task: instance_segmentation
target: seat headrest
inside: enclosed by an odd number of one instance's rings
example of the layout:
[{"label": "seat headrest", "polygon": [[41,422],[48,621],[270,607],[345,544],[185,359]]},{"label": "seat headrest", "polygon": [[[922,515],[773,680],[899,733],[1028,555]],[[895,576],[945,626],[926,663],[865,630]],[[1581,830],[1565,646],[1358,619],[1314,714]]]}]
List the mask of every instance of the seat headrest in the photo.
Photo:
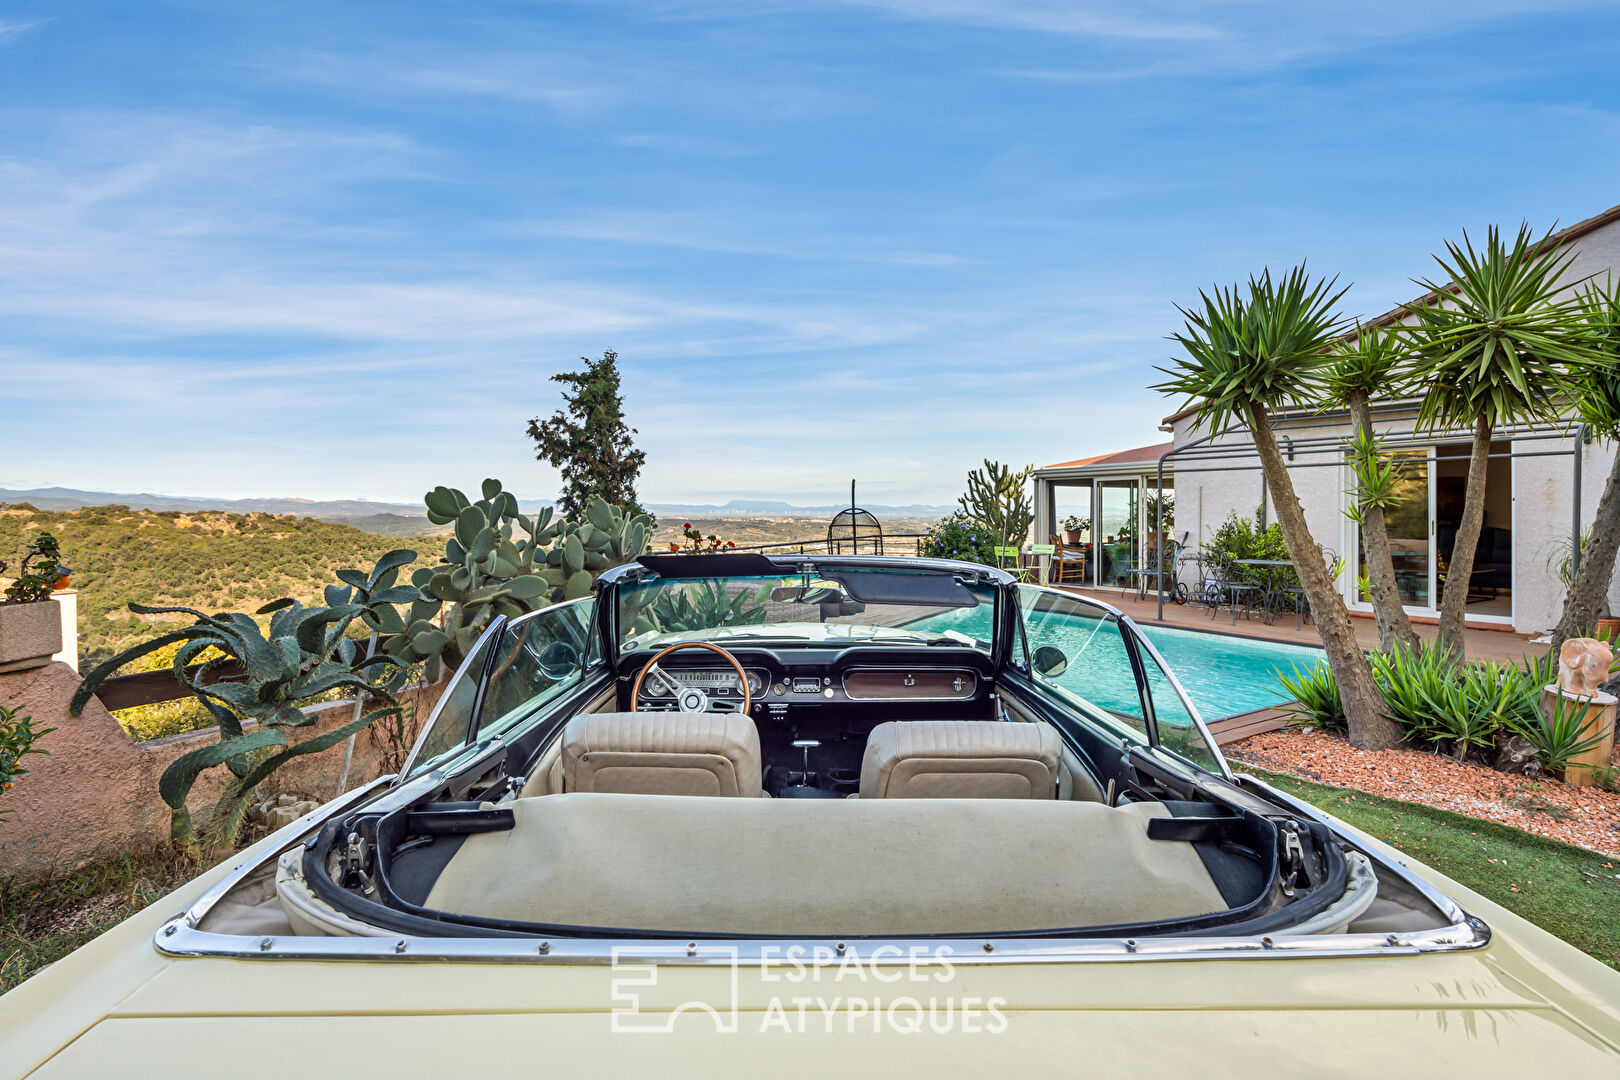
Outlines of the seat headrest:
[{"label": "seat headrest", "polygon": [[737,713],[627,712],[582,714],[572,717],[564,731],[561,755],[565,791],[759,797],[762,789],[761,753],[757,730],[749,716]]},{"label": "seat headrest", "polygon": [[1063,743],[1056,730],[1045,724],[1002,721],[902,721],[880,724],[869,736],[864,754],[860,790],[861,798],[986,798],[1055,799]]}]

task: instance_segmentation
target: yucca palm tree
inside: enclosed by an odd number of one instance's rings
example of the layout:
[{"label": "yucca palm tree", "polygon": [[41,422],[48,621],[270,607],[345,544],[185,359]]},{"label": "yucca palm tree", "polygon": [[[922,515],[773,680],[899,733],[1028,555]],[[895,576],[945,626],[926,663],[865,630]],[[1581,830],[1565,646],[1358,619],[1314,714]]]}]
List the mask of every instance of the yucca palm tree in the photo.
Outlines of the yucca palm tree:
[{"label": "yucca palm tree", "polygon": [[1600,351],[1589,342],[1579,318],[1579,299],[1561,281],[1575,254],[1552,243],[1550,233],[1538,240],[1523,224],[1510,246],[1495,225],[1489,228],[1485,245],[1477,251],[1465,233],[1462,245],[1446,241],[1447,257],[1434,256],[1444,274],[1444,281],[1417,280],[1431,292],[1431,299],[1406,306],[1416,323],[1400,330],[1414,356],[1414,381],[1422,387],[1417,426],[1431,431],[1470,429],[1472,441],[1464,503],[1443,589],[1438,636],[1440,647],[1454,659],[1462,658],[1466,596],[1483,521],[1487,463],[1492,436],[1497,426],[1560,420],[1580,391],[1583,372],[1604,362]]},{"label": "yucca palm tree", "polygon": [[1382,651],[1401,646],[1415,650],[1419,640],[1405,611],[1396,580],[1384,512],[1402,478],[1401,468],[1382,453],[1372,420],[1371,398],[1378,393],[1398,393],[1396,374],[1403,358],[1397,337],[1378,327],[1358,327],[1353,340],[1336,342],[1324,372],[1327,405],[1344,405],[1349,411],[1353,434],[1348,453],[1357,482],[1350,514],[1361,533],[1361,548]]},{"label": "yucca palm tree", "polygon": [[1200,305],[1191,310],[1177,307],[1186,320],[1185,330],[1172,336],[1186,354],[1174,360],[1174,368],[1161,368],[1171,379],[1154,387],[1162,392],[1187,395],[1200,427],[1213,434],[1246,424],[1258,451],[1270,499],[1339,688],[1351,744],[1364,749],[1385,749],[1398,743],[1400,732],[1388,715],[1368,661],[1357,642],[1352,623],[1321,550],[1309,530],[1271,422],[1274,412],[1315,402],[1323,391],[1326,351],[1343,324],[1333,310],[1345,290],[1335,290],[1336,280],[1313,282],[1302,264],[1274,282],[1268,270],[1249,280],[1245,296],[1237,285],[1200,294]]},{"label": "yucca palm tree", "polygon": [[[1564,639],[1590,631],[1603,611],[1620,546],[1620,452],[1612,459],[1610,471],[1589,532],[1575,542],[1580,543],[1578,566],[1567,590],[1561,616],[1554,631],[1551,651],[1555,656]],[[1611,441],[1620,440],[1620,283],[1611,274],[1606,282],[1593,285],[1581,293],[1581,322],[1589,344],[1607,357],[1608,364],[1585,368],[1577,400],[1579,417],[1600,438]]]}]

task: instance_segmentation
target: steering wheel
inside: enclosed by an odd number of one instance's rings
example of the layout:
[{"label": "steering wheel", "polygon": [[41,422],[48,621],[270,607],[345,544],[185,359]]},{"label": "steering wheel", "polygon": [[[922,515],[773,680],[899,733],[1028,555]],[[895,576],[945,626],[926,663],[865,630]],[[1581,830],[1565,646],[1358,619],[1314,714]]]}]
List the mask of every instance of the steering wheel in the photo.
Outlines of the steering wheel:
[{"label": "steering wheel", "polygon": [[[640,694],[644,680],[666,656],[683,649],[703,649],[715,653],[726,661],[736,672],[743,697],[741,710],[746,716],[750,711],[752,702],[747,674],[734,656],[724,649],[711,643],[698,641],[676,643],[660,651],[638,672],[633,685],[630,712],[639,711]],[[677,707],[680,712],[697,713],[708,711],[708,697],[700,688],[688,687],[680,690],[676,697]]]}]

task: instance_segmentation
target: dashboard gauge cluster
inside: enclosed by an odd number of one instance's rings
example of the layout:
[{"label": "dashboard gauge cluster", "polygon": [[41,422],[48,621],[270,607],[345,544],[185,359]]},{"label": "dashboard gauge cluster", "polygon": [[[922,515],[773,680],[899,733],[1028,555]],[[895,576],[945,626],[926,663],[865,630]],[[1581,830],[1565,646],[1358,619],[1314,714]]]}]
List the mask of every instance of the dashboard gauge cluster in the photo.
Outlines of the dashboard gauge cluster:
[{"label": "dashboard gauge cluster", "polygon": [[[693,688],[702,690],[715,698],[742,697],[736,672],[730,669],[692,669],[660,667],[647,675],[642,687],[642,696],[651,699],[674,698],[683,690]],[[746,669],[750,695],[758,696],[763,693],[767,680],[766,673],[751,669]]]}]

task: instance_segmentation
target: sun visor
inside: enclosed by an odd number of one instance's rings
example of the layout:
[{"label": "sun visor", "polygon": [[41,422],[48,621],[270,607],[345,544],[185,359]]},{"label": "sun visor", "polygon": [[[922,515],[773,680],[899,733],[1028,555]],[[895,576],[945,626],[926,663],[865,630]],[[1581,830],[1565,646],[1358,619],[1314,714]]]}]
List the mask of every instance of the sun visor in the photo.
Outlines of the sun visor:
[{"label": "sun visor", "polygon": [[667,580],[778,576],[784,575],[784,570],[765,556],[755,553],[696,553],[692,554],[643,554],[637,558],[637,562]]},{"label": "sun visor", "polygon": [[979,599],[953,576],[942,574],[918,574],[822,569],[819,577],[840,582],[853,598],[864,603],[970,608],[978,606]]}]

